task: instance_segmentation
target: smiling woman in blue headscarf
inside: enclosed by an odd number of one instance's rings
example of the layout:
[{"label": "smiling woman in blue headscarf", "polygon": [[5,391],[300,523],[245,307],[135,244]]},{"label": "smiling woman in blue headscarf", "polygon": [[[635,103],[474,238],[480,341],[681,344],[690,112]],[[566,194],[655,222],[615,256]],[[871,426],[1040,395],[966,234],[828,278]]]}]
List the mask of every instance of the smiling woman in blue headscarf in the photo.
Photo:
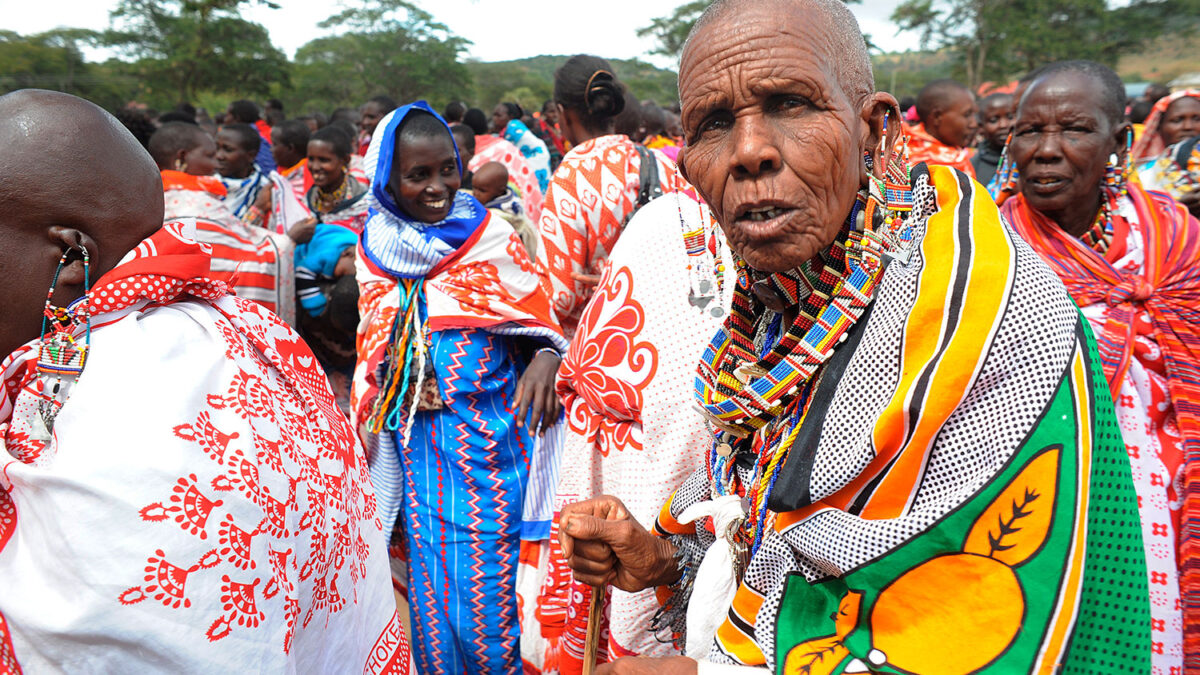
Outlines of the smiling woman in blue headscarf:
[{"label": "smiling woman in blue headscarf", "polygon": [[407,558],[407,571],[401,575],[412,609],[414,656],[421,672],[520,673],[516,572],[522,534],[538,528],[521,511],[541,467],[542,449],[554,447],[538,438],[559,419],[559,406],[553,391],[555,373],[566,344],[525,249],[507,222],[492,219],[469,191],[459,191],[462,165],[447,125],[422,101],[395,110],[381,121],[366,155],[371,213],[361,238],[358,262],[361,316],[353,406],[357,427],[364,432],[380,514]]}]

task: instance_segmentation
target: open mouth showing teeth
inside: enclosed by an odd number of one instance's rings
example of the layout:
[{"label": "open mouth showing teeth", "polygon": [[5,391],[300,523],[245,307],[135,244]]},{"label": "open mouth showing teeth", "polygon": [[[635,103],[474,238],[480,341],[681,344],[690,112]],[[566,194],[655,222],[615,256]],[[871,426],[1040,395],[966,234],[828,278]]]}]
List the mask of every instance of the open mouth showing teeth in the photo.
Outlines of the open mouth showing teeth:
[{"label": "open mouth showing teeth", "polygon": [[1043,177],[1032,180],[1031,182],[1038,185],[1045,185],[1054,184],[1062,182],[1062,178],[1048,177]]},{"label": "open mouth showing teeth", "polygon": [[425,202],[427,207],[433,209],[440,209],[445,207],[447,203],[447,200],[443,199],[442,200]]},{"label": "open mouth showing teeth", "polygon": [[772,219],[784,214],[788,209],[777,207],[764,207],[766,208],[753,209],[749,210],[742,215],[739,219],[754,222],[760,222]]}]

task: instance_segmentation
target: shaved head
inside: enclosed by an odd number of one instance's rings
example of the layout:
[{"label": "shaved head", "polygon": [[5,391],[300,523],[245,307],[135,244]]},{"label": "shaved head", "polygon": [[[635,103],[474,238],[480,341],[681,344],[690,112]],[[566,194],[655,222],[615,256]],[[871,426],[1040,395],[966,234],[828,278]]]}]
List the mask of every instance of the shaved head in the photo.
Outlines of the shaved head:
[{"label": "shaved head", "polygon": [[919,117],[927,132],[942,143],[954,147],[966,147],[972,144],[979,125],[978,110],[974,96],[968,88],[955,80],[943,79],[933,81],[924,86],[918,96],[916,106]]},{"label": "shaved head", "polygon": [[956,100],[964,96],[971,96],[971,90],[964,85],[952,79],[939,79],[927,83],[919,92],[916,103],[918,115],[922,121],[929,119],[935,113],[950,105]]},{"label": "shaved head", "polygon": [[0,292],[0,352],[6,355],[38,334],[42,306],[60,256],[73,250],[61,274],[53,302],[63,307],[83,294],[83,266],[77,247],[86,247],[90,256],[90,278],[93,283],[142,240],[161,227],[164,209],[161,176],[148,153],[119,121],[94,104],[67,94],[38,90],[21,90],[0,97],[0,176],[0,197],[7,207],[0,213]]},{"label": "shaved head", "polygon": [[[719,0],[706,11],[684,47],[679,70],[681,121],[686,141],[676,162],[687,180],[700,192],[722,226],[732,249],[757,272],[772,273],[795,268],[830,246],[854,204],[858,190],[868,185],[872,170],[880,173],[899,129],[894,124],[884,139],[884,119],[897,105],[892,95],[874,91],[869,60],[856,21],[840,0]],[[769,226],[761,217],[763,205],[769,203]]]},{"label": "shaved head", "polygon": [[843,0],[715,0],[702,14],[692,28],[681,52],[686,56],[694,37],[710,24],[717,23],[732,11],[751,5],[767,5],[782,11],[793,12],[807,15],[805,19],[820,23],[830,44],[829,56],[848,98],[855,104],[860,104],[875,91],[873,72],[869,55],[861,30],[856,19]]},{"label": "shaved head", "polygon": [[174,168],[172,163],[181,152],[185,152],[201,144],[208,134],[205,130],[197,125],[183,122],[169,122],[162,125],[151,137],[148,144],[149,153],[159,169],[166,170]]}]

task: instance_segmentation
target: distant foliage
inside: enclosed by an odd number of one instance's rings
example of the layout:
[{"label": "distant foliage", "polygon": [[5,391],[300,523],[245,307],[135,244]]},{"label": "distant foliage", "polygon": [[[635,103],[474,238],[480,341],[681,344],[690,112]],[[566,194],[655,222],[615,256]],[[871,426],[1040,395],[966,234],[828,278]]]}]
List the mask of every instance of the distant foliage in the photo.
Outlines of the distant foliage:
[{"label": "distant foliage", "polygon": [[[656,44],[653,53],[673,58],[677,60],[680,56],[685,42],[693,26],[707,7],[711,4],[711,0],[692,0],[680,5],[669,15],[653,19],[651,23],[637,31],[638,37],[652,37]],[[862,0],[845,0],[846,4],[856,4]],[[870,38],[866,42],[871,45]]]},{"label": "distant foliage", "polygon": [[656,43],[654,53],[678,59],[688,35],[692,27],[709,4],[709,0],[694,0],[678,6],[670,15],[653,19],[650,25],[637,30],[638,37],[653,37]]},{"label": "distant foliage", "polygon": [[61,29],[23,37],[11,31],[0,31],[0,94],[23,88],[42,88],[66,92],[92,100],[108,108],[118,107],[136,92],[138,81],[134,78],[115,75],[105,65],[86,62],[82,54],[82,47],[99,43],[100,36],[98,32],[80,29]]},{"label": "distant foliage", "polygon": [[1121,55],[1170,30],[1179,33],[1194,29],[1200,12],[1200,0],[1132,0],[1112,9],[1105,0],[903,0],[890,17],[902,29],[920,31],[924,47],[948,52],[956,57],[955,75],[974,88],[986,80],[1009,79],[1044,64],[1063,59],[1089,59],[1115,66]]},{"label": "distant foliage", "polygon": [[[192,100],[202,91],[247,95],[267,95],[275,84],[288,82],[288,63],[284,54],[272,45],[266,30],[261,25],[241,19],[237,10],[253,0],[121,0],[112,14],[112,27],[104,36],[105,43],[119,50],[133,61],[131,72],[142,84],[142,95],[153,99],[185,101]],[[262,4],[278,7],[265,0],[256,0]]]},{"label": "distant foliage", "polygon": [[[361,104],[374,95],[386,94],[403,103],[423,97],[439,109],[450,100],[463,100],[490,113],[497,102],[515,100],[532,112],[553,96],[553,74],[569,55],[546,55],[511,61],[487,63],[462,60],[469,44],[410,0],[338,0],[330,17],[311,17],[329,33],[302,46],[291,63],[272,45],[265,27],[241,18],[240,10],[254,4],[279,9],[282,0],[119,0],[106,32],[67,28],[24,36],[0,29],[0,93],[27,87],[55,89],[85,97],[113,110],[128,104],[166,111],[183,100],[217,113],[235,98],[281,98],[290,116]],[[1195,69],[1200,0],[1128,0],[1111,9],[1105,0],[902,0],[892,19],[903,27],[921,32],[929,51],[873,55],[877,87],[900,96],[915,94],[927,80],[954,76],[974,85],[989,80],[1003,82],[1054,59],[1090,58],[1111,64],[1128,64],[1120,73],[1161,81]],[[636,98],[670,108],[678,103],[677,73],[637,60],[609,60]],[[657,53],[677,57],[690,29],[709,1],[686,2],[639,32],[656,40]],[[116,49],[116,57],[100,63],[86,61],[84,51],[92,46]]]},{"label": "distant foliage", "polygon": [[361,0],[321,22],[320,26],[338,31],[335,35],[312,40],[297,51],[292,86],[288,96],[294,103],[293,109],[329,109],[345,105],[358,105],[374,95],[387,94],[401,103],[424,97],[439,105],[461,95],[471,84],[470,72],[458,59],[470,42],[450,33],[446,26],[435,21],[430,14],[403,0]]},{"label": "distant foliage", "polygon": [[[466,64],[475,84],[464,99],[488,112],[499,102],[513,100],[512,92],[524,91],[536,101],[535,109],[539,109],[544,101],[553,98],[554,71],[567,61],[568,55],[553,56],[545,55],[518,60],[486,63],[470,62]],[[640,100],[653,100],[664,107],[673,105],[678,101],[676,73],[635,59],[629,60],[609,59],[618,76]],[[517,99],[524,107],[525,101]]]}]

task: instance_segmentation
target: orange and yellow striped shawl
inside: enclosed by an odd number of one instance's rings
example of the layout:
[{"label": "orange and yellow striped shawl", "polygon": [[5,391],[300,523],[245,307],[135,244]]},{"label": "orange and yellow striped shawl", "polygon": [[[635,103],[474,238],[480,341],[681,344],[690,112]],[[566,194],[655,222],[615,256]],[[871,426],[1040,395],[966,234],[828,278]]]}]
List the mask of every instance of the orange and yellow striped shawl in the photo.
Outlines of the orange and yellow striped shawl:
[{"label": "orange and yellow striped shawl", "polygon": [[[1113,397],[1117,396],[1134,353],[1134,317],[1140,312],[1148,312],[1155,331],[1154,339],[1165,354],[1168,388],[1182,437],[1185,466],[1179,554],[1181,597],[1183,602],[1185,657],[1188,668],[1200,672],[1200,224],[1185,208],[1167,196],[1130,183],[1127,192],[1137,217],[1116,225],[1139,230],[1145,243],[1144,275],[1114,268],[1103,256],[1060,229],[1045,216],[1031,209],[1020,194],[1007,202],[1002,210],[1009,222],[1062,279],[1073,299],[1081,306],[1103,303],[1110,305],[1103,330],[1097,337],[1098,350]],[[1114,218],[1126,221],[1119,213]]]},{"label": "orange and yellow striped shawl", "polygon": [[[1084,672],[1094,665],[1109,673],[1148,668],[1148,600],[1141,534],[1130,472],[1088,328],[1059,280],[1003,222],[987,191],[965,175],[947,167],[918,165],[914,170],[913,241],[889,261],[867,313],[817,374],[813,393],[768,502],[774,523],[750,563],[707,657],[718,663],[768,666],[783,672],[988,672]],[[715,543],[706,521],[682,525],[677,518],[690,505],[713,497],[709,472],[702,468],[671,496],[657,520],[655,531],[696,554]]]}]

